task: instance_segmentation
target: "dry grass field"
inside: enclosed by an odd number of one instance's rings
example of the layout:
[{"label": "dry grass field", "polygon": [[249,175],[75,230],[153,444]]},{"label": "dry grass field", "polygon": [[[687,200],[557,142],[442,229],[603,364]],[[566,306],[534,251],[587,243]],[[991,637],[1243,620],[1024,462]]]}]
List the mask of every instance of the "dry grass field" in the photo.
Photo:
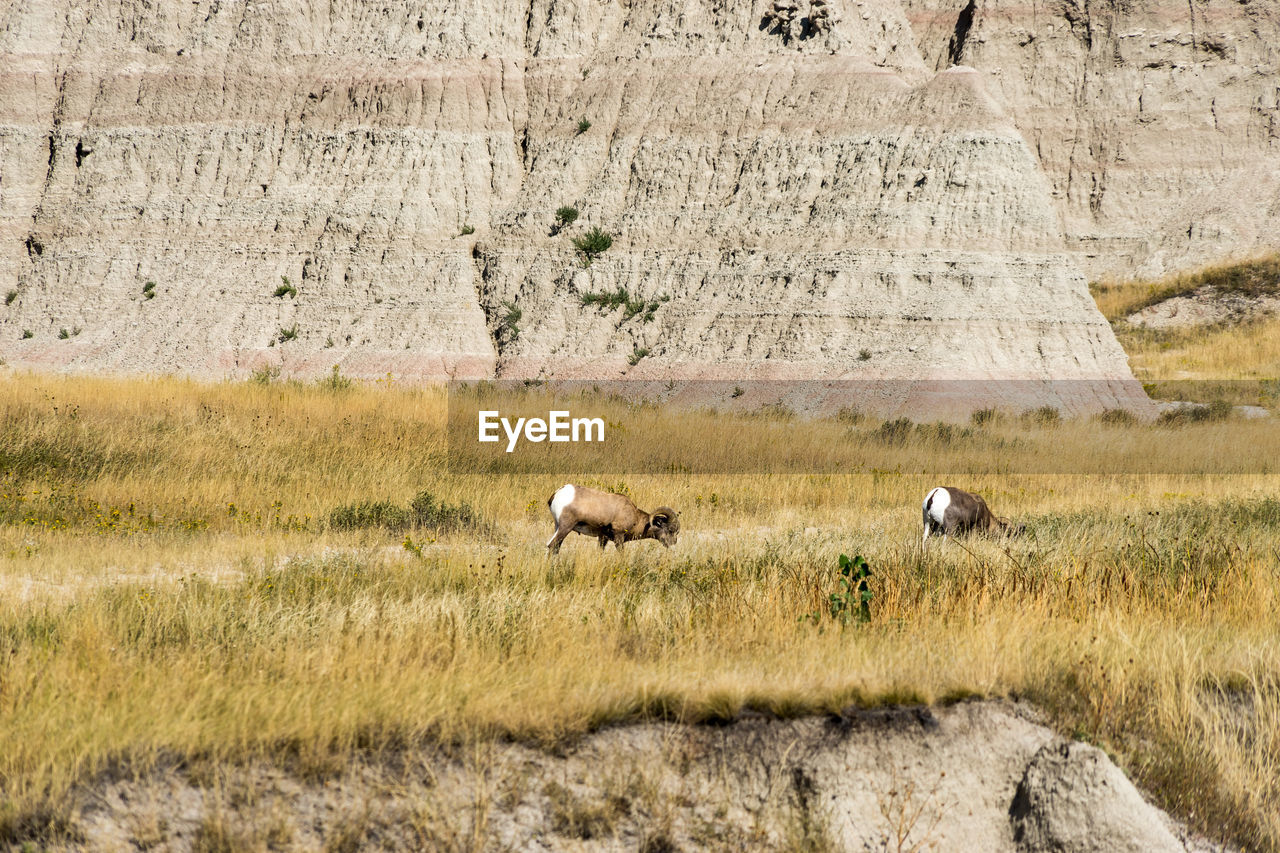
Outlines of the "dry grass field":
[{"label": "dry grass field", "polygon": [[1280,315],[1263,313],[1245,322],[1216,324],[1206,327],[1147,329],[1134,327],[1123,319],[1141,309],[1173,297],[1189,295],[1208,287],[1220,296],[1260,299],[1280,296],[1280,255],[1270,254],[1240,262],[1209,267],[1196,272],[1153,281],[1139,280],[1094,283],[1090,288],[1103,314],[1107,317],[1130,358],[1134,374],[1142,381],[1162,384],[1172,380],[1199,380],[1226,381],[1222,387],[1213,388],[1207,383],[1183,386],[1188,390],[1221,396],[1236,403],[1275,406],[1280,397]]},{"label": "dry grass field", "polygon": [[[265,759],[303,774],[428,743],[458,748],[501,736],[548,746],[609,723],[655,717],[693,721],[729,719],[747,707],[786,717],[841,708],[986,696],[1023,698],[1044,709],[1060,731],[1102,745],[1162,805],[1203,831],[1259,849],[1280,850],[1280,474],[1257,472],[1260,458],[1280,459],[1273,426],[1238,420],[1158,426],[1081,420],[1036,426],[1000,419],[958,435],[923,428],[886,440],[879,424],[823,421],[795,427],[844,441],[857,474],[620,475],[577,479],[680,508],[684,530],[675,549],[634,542],[620,555],[574,535],[554,562],[542,550],[551,527],[544,500],[564,477],[473,473],[445,458],[444,391],[423,388],[94,379],[12,374],[0,377],[0,809],[0,845],[74,843],[78,830],[70,791],[104,777],[143,774],[162,761],[186,766]],[[983,441],[1010,449],[1009,473],[967,475],[962,483],[1029,527],[1027,538],[919,544],[921,498],[950,460]],[[1123,475],[1016,474],[1019,458],[1092,453],[1098,446],[1149,450],[1150,471]],[[840,592],[838,556],[862,554],[872,567],[869,623]],[[777,430],[774,418],[707,419],[694,430],[705,443],[750,442],[752,430]],[[655,414],[674,433],[696,415]],[[870,471],[867,457],[898,460]]]}]

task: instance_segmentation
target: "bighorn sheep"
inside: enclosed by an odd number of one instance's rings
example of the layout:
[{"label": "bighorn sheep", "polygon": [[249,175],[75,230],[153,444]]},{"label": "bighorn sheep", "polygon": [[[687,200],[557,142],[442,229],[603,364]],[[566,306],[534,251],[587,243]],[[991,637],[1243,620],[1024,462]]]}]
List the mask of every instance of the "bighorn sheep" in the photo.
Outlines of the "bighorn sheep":
[{"label": "bighorn sheep", "polygon": [[943,536],[976,530],[1020,534],[1025,531],[1024,525],[1013,525],[1006,519],[995,517],[982,497],[954,487],[936,487],[928,493],[922,505],[924,532],[922,547],[926,545],[930,535],[935,532]]},{"label": "bighorn sheep", "polygon": [[611,540],[620,551],[624,542],[648,538],[656,539],[668,548],[675,543],[681,526],[677,512],[669,507],[659,507],[651,514],[641,510],[627,497],[582,486],[567,484],[556,491],[547,502],[556,525],[555,533],[546,545],[551,554],[557,553],[563,541],[571,531],[596,537],[602,550]]}]

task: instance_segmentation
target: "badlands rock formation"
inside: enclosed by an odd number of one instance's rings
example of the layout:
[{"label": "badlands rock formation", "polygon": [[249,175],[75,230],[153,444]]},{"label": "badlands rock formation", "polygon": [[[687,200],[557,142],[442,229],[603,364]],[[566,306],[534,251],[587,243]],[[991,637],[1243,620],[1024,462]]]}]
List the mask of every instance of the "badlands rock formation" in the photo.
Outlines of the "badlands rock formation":
[{"label": "badlands rock formation", "polygon": [[1280,5],[1268,0],[1047,0],[903,0],[924,61],[931,70],[962,62],[982,70],[992,91],[1025,136],[1048,175],[1070,248],[1077,250],[1090,277],[1140,275],[1157,277],[1227,258],[1280,248]]},{"label": "badlands rock formation", "polygon": [[[998,2],[963,8],[937,0],[762,0],[730,4],[701,0],[489,0],[379,3],[17,0],[0,11],[0,297],[0,358],[19,366],[231,376],[265,365],[312,376],[338,363],[346,374],[417,379],[496,376],[1103,379],[1076,401],[1087,408],[1139,400],[1123,354],[1089,297],[1060,225],[1077,245],[1094,232],[1150,225],[1125,205],[1128,195],[1152,209],[1261,147],[1262,120],[1274,121],[1274,98],[1222,119],[1256,144],[1222,166],[1164,169],[1160,195],[1144,196],[1112,158],[1098,171],[1067,144],[1097,124],[1097,70],[1122,54],[1069,53],[1108,4],[1032,3],[1030,33],[1055,22],[1055,52],[1039,54],[996,37]],[[1263,45],[1275,13],[1254,9],[1258,32],[1222,57],[1221,75],[1247,76],[1240,98],[1274,58]],[[582,295],[620,289],[656,308],[634,315],[582,305]],[[614,246],[587,268],[569,242],[594,225],[614,235]],[[1108,182],[1091,220],[1080,212],[1080,182],[1095,172]],[[554,211],[565,204],[582,211],[577,223],[553,236]],[[1175,144],[1167,122],[1140,139],[1164,152]],[[997,44],[1020,59],[975,72],[951,59],[989,67]],[[1081,102],[1059,103],[1081,80],[1094,87]],[[1170,115],[1180,110],[1169,84],[1160,88]],[[1183,239],[1176,258],[1200,251]]]}]

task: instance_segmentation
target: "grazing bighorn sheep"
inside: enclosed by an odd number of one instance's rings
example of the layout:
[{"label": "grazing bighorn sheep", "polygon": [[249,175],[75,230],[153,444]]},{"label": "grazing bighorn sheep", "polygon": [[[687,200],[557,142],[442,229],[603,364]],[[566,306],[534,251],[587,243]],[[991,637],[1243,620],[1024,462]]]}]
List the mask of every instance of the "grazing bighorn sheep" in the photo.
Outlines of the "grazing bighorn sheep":
[{"label": "grazing bighorn sheep", "polygon": [[1004,533],[1021,534],[1026,531],[1024,525],[1013,525],[1008,520],[994,516],[982,497],[954,487],[936,487],[929,492],[922,505],[924,532],[922,547],[926,546],[929,536],[936,531],[944,538],[948,535],[974,531],[996,531]]},{"label": "grazing bighorn sheep", "polygon": [[624,542],[648,538],[656,539],[668,548],[675,543],[680,529],[678,513],[669,507],[659,507],[651,514],[641,510],[627,497],[567,483],[556,491],[548,501],[548,506],[556,524],[556,531],[546,546],[552,554],[557,553],[563,541],[571,531],[596,537],[602,550],[611,540],[620,551]]}]

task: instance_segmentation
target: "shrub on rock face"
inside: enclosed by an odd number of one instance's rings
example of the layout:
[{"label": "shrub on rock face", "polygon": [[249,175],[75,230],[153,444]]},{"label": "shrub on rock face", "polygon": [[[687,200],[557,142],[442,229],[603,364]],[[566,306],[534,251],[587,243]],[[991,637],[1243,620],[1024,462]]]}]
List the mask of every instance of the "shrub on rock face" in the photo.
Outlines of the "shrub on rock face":
[{"label": "shrub on rock face", "polygon": [[581,236],[573,239],[573,245],[584,257],[588,264],[611,247],[613,240],[612,236],[598,227],[593,227]]},{"label": "shrub on rock face", "polygon": [[557,232],[573,224],[579,216],[579,211],[576,207],[568,206],[562,206],[556,210],[555,215],[556,221],[553,231]]}]

